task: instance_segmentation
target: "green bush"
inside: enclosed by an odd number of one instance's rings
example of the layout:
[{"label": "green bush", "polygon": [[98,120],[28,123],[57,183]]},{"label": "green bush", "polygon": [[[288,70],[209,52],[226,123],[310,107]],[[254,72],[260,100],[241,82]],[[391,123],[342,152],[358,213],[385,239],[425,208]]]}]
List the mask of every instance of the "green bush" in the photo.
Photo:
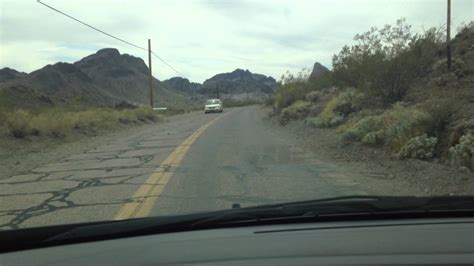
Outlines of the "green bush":
[{"label": "green bush", "polygon": [[310,89],[307,83],[303,81],[297,81],[288,83],[281,85],[277,91],[275,98],[275,106],[277,113],[299,100],[304,100],[306,96]]},{"label": "green bush", "polygon": [[287,124],[290,120],[295,120],[304,118],[308,114],[310,105],[310,103],[303,101],[297,101],[288,107],[282,110],[279,116],[279,122],[283,125]]},{"label": "green bush", "polygon": [[438,139],[434,137],[428,137],[427,134],[423,134],[423,135],[415,137],[411,139],[403,146],[398,154],[398,159],[417,158],[415,159],[425,160],[433,158],[434,154],[434,148],[438,141]]},{"label": "green bush", "polygon": [[395,25],[386,25],[381,28],[372,27],[369,31],[355,36],[356,45],[342,47],[340,52],[333,57],[333,80],[338,87],[354,87],[364,92],[368,95],[381,97],[387,102],[391,103],[401,100],[413,81],[421,77],[426,77],[431,71],[431,66],[442,47],[443,37],[437,29],[433,28],[428,30],[423,34],[413,34],[410,27],[403,18],[398,20]]},{"label": "green bush", "polygon": [[399,151],[407,141],[415,137],[430,131],[433,126],[433,118],[426,112],[413,107],[404,107],[396,103],[392,108],[379,115],[372,115],[361,119],[352,125],[346,128],[341,132],[344,140],[354,140],[363,141],[367,144],[384,144],[395,151]]},{"label": "green bush", "polygon": [[362,139],[361,142],[367,145],[378,145],[383,144],[384,140],[384,132],[381,130],[377,131],[375,131],[367,133]]},{"label": "green bush", "polygon": [[341,124],[348,115],[358,110],[359,108],[357,103],[362,96],[362,94],[352,89],[340,93],[332,98],[326,105],[323,111],[318,116],[323,124],[327,127],[335,126]]},{"label": "green bush", "polygon": [[460,137],[458,144],[453,147],[449,148],[449,154],[451,161],[451,163],[458,166],[462,166],[467,167],[472,170],[474,170],[474,136],[471,132]]},{"label": "green bush", "polygon": [[317,127],[315,128],[325,127],[325,125],[321,120],[319,117],[309,117],[304,120],[304,124],[311,127]]},{"label": "green bush", "polygon": [[313,91],[305,95],[306,102],[307,101],[311,103],[315,103],[319,100],[321,96],[321,92],[319,91]]}]

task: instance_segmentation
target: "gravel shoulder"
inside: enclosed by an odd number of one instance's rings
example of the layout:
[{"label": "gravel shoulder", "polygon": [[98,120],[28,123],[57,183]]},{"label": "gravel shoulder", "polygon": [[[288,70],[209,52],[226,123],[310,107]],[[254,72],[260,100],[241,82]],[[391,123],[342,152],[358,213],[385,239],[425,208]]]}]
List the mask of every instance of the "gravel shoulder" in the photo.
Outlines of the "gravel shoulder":
[{"label": "gravel shoulder", "polygon": [[[280,126],[278,122],[271,118],[267,118],[268,122],[272,124],[276,127],[280,127],[289,134],[293,136],[301,146],[312,152],[321,159],[333,162],[340,166],[345,168],[350,172],[355,173],[368,179],[367,181],[375,184],[379,181],[388,181],[399,190],[403,190],[419,195],[474,195],[474,173],[470,172],[463,172],[456,168],[440,163],[436,161],[430,162],[413,159],[405,160],[399,160],[380,149],[364,146],[358,143],[342,143],[334,129],[311,128],[304,125],[303,121],[293,121],[285,126]],[[269,114],[270,110],[265,109]]]}]

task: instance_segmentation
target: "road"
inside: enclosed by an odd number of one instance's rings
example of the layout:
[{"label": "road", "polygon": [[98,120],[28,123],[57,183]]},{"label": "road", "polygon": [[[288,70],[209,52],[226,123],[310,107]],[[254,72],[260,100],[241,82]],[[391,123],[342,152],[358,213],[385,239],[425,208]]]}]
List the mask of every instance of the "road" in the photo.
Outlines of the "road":
[{"label": "road", "polygon": [[371,193],[370,189],[334,165],[320,160],[313,154],[304,150],[289,136],[275,129],[271,123],[265,119],[266,114],[259,106],[229,109],[221,114],[205,114],[198,112],[173,118],[168,122],[141,130],[124,138],[114,139],[89,151],[66,157],[57,162],[42,165],[25,173],[0,180],[0,229],[31,227],[56,224],[153,216],[215,210],[230,208],[233,203],[240,203],[243,207],[263,204],[356,194],[361,195]]}]

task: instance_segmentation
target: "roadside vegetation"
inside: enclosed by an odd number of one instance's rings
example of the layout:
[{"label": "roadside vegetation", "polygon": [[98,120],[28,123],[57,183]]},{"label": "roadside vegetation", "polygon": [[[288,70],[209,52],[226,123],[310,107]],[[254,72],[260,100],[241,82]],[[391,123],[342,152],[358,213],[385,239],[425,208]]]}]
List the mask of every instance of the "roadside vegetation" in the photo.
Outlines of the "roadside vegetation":
[{"label": "roadside vegetation", "polygon": [[272,104],[274,117],[284,126],[294,120],[303,120],[306,126],[331,130],[338,134],[341,143],[358,142],[368,146],[384,149],[398,159],[436,160],[454,165],[459,168],[474,170],[474,22],[461,28],[456,36],[451,42],[453,58],[451,71],[447,68],[445,36],[443,29],[431,28],[422,33],[413,34],[411,28],[403,18],[394,25],[387,25],[381,28],[374,27],[365,33],[354,35],[355,44],[343,47],[338,54],[333,56],[332,70],[317,79],[310,79],[307,72],[303,71],[295,75],[288,73],[282,76],[279,89]]},{"label": "roadside vegetation", "polygon": [[142,124],[163,121],[163,116],[148,108],[135,108],[83,107],[63,107],[57,106],[37,109],[8,109],[4,108],[0,109],[0,134],[4,137],[11,137],[17,139],[28,139],[31,137],[60,138],[64,138],[69,135],[78,133],[86,135],[95,133],[100,130],[105,130],[125,125]]}]

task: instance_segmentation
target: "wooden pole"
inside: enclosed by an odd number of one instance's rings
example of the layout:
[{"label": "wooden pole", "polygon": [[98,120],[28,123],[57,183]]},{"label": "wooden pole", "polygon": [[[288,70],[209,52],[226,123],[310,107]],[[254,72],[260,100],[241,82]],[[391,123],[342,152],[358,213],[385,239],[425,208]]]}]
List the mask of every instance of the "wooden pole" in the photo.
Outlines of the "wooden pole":
[{"label": "wooden pole", "polygon": [[153,85],[152,67],[151,50],[151,41],[152,40],[148,39],[148,50],[149,76],[149,86],[150,92],[149,90],[150,98],[150,105],[152,109],[154,108]]},{"label": "wooden pole", "polygon": [[449,71],[451,71],[451,52],[450,33],[451,15],[451,0],[447,0],[447,34],[446,38],[447,48],[447,66]]}]

